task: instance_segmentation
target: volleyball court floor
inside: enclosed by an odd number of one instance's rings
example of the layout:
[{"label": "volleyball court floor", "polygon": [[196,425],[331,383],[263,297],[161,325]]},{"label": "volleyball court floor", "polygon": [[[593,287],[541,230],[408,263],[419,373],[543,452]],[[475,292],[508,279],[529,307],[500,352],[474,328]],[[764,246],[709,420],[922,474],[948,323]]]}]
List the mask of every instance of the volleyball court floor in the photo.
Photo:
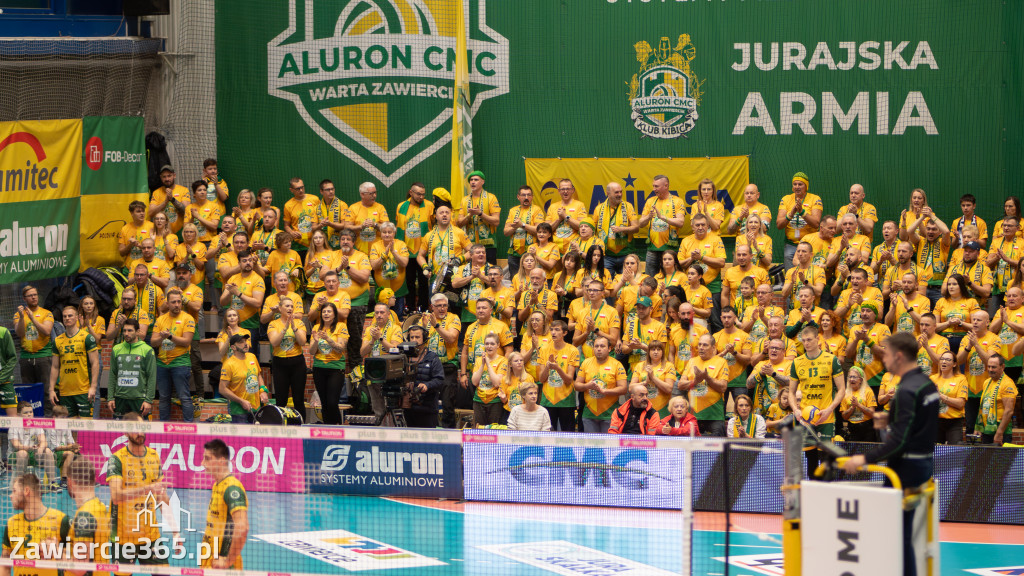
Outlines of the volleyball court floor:
[{"label": "volleyball court floor", "polygon": [[[681,514],[672,511],[461,502],[420,499],[396,499],[319,494],[288,494],[249,492],[250,533],[243,554],[245,569],[284,573],[432,575],[532,576],[563,574],[658,576],[680,573]],[[942,574],[1024,575],[1024,526],[943,523],[940,529]],[[730,575],[781,575],[780,516],[733,514],[730,544]],[[694,574],[705,576],[724,574],[723,514],[696,513],[693,537]],[[201,540],[210,491],[178,489],[182,512],[179,516],[188,551]],[[74,506],[67,492],[44,495],[44,504],[72,513]],[[97,496],[109,503],[108,488],[98,487]],[[196,567],[195,561],[172,560],[172,565]],[[10,514],[10,500],[5,498],[0,513]]]}]

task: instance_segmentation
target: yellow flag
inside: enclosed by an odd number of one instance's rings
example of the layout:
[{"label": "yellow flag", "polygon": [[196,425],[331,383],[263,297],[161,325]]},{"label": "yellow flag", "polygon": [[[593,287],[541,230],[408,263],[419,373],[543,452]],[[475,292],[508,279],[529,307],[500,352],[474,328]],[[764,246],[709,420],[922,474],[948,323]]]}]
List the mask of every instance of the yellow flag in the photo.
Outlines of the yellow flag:
[{"label": "yellow flag", "polygon": [[456,0],[456,52],[454,88],[452,148],[451,199],[453,209],[460,209],[463,196],[469,194],[467,175],[474,170],[470,99],[470,86],[468,68],[467,43],[467,32],[463,0]]}]

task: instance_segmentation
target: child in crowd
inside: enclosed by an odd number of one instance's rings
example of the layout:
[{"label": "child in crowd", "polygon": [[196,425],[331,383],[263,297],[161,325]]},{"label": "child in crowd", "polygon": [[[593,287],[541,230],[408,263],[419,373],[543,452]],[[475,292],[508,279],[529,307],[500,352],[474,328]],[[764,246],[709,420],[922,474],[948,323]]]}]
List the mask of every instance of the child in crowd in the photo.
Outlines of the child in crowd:
[{"label": "child in crowd", "polygon": [[[62,488],[66,488],[69,468],[74,456],[79,453],[80,447],[71,430],[63,430],[47,430],[45,434],[48,447],[52,452],[56,468],[60,471],[60,478],[59,483]],[[66,407],[59,405],[53,407],[52,413],[54,418],[68,418],[69,412]]]}]

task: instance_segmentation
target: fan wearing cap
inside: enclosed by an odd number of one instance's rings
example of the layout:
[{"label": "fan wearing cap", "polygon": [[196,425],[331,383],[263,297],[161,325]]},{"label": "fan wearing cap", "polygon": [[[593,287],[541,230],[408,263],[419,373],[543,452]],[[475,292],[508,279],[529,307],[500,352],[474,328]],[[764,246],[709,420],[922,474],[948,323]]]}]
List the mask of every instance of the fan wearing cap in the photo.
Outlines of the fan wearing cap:
[{"label": "fan wearing cap", "polygon": [[249,352],[249,336],[241,333],[230,336],[229,341],[231,353],[223,364],[219,386],[220,394],[229,400],[228,410],[233,423],[245,423],[252,424],[254,420],[254,413],[269,402],[269,391],[264,383],[259,363],[255,356]]},{"label": "fan wearing cap", "polygon": [[389,288],[382,289],[378,289],[376,302],[386,304],[390,310],[389,315],[390,322],[396,324],[400,324],[398,316],[395,311],[396,301],[395,292]]},{"label": "fan wearing cap", "polygon": [[786,269],[791,267],[797,244],[805,236],[817,231],[822,217],[823,203],[820,197],[809,193],[809,180],[806,174],[798,171],[792,178],[792,194],[784,196],[780,202],[776,220],[777,228],[785,231],[786,240],[784,262]]},{"label": "fan wearing cap", "polygon": [[980,307],[984,308],[993,290],[994,278],[991,270],[985,264],[980,257],[981,244],[975,240],[963,244],[963,260],[950,267],[947,277],[953,274],[961,274],[966,282],[966,286],[970,294],[977,300]]},{"label": "fan wearing cap", "polygon": [[642,295],[638,297],[635,304],[636,314],[627,316],[621,338],[616,346],[619,362],[628,362],[630,373],[638,365],[644,361],[650,344],[657,341],[667,346],[668,337],[665,325],[652,317],[652,301],[650,297]]},{"label": "fan wearing cap", "polygon": [[[192,271],[187,262],[179,262],[174,269],[174,285],[181,290],[183,299],[182,304],[183,311],[190,315],[195,322],[197,327],[200,325],[200,312],[203,305],[204,297],[202,289],[192,282]],[[190,350],[190,362],[192,377],[192,390],[194,394],[202,394],[204,389],[199,340],[201,330],[196,330],[193,335],[193,343]]]},{"label": "fan wearing cap", "polygon": [[191,196],[187,187],[176,184],[176,175],[174,169],[169,165],[165,165],[160,168],[159,176],[162,186],[152,191],[146,219],[152,221],[154,215],[162,211],[166,214],[171,231],[175,233],[180,232],[185,221],[185,213],[188,206],[191,202]]},{"label": "fan wearing cap", "polygon": [[882,379],[884,370],[882,360],[884,349],[882,345],[883,340],[891,335],[888,326],[877,322],[880,306],[873,302],[868,302],[861,305],[859,313],[861,320],[861,326],[851,329],[846,350],[846,359],[854,361],[856,365],[864,371],[866,382],[877,396]]},{"label": "fan wearing cap", "polygon": [[463,198],[457,213],[456,225],[466,230],[468,236],[473,243],[486,247],[486,262],[496,264],[496,247],[495,234],[497,226],[500,222],[500,207],[497,197],[483,189],[485,181],[484,173],[476,169],[467,176],[470,189],[470,195]]}]

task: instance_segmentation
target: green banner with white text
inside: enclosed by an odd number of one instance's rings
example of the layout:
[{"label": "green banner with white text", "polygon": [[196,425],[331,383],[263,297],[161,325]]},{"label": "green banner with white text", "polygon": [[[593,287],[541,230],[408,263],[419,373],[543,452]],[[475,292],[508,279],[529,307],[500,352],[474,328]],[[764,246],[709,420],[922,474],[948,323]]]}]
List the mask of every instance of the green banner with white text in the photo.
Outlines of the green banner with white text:
[{"label": "green banner with white text", "polygon": [[[968,191],[979,197],[979,215],[995,221],[1001,214],[1001,198],[1017,191],[1024,176],[1022,91],[1024,3],[999,0],[853,0],[707,1],[568,0],[465,0],[475,168],[486,173],[485,188],[499,196],[504,216],[525,180],[523,158],[685,158],[749,156],[750,181],[759,185],[762,201],[775,211],[795,172],[803,171],[831,214],[847,202],[850,185],[861,183],[883,219],[897,218],[915,187],[926,189],[931,204],[947,222],[959,215],[957,199]],[[449,188],[452,104],[455,58],[456,2],[437,0],[331,0],[254,3],[243,0],[216,0],[218,155],[221,174],[234,189],[272,187],[283,205],[289,177],[303,177],[308,184],[330,177],[345,202],[358,202],[357,186],[365,180],[378,184],[378,200],[392,213],[413,182]],[[625,174],[615,175],[630,197],[646,198],[652,183]],[[608,182],[577,182],[577,189],[600,187]],[[693,191],[673,189],[681,198]]]}]

